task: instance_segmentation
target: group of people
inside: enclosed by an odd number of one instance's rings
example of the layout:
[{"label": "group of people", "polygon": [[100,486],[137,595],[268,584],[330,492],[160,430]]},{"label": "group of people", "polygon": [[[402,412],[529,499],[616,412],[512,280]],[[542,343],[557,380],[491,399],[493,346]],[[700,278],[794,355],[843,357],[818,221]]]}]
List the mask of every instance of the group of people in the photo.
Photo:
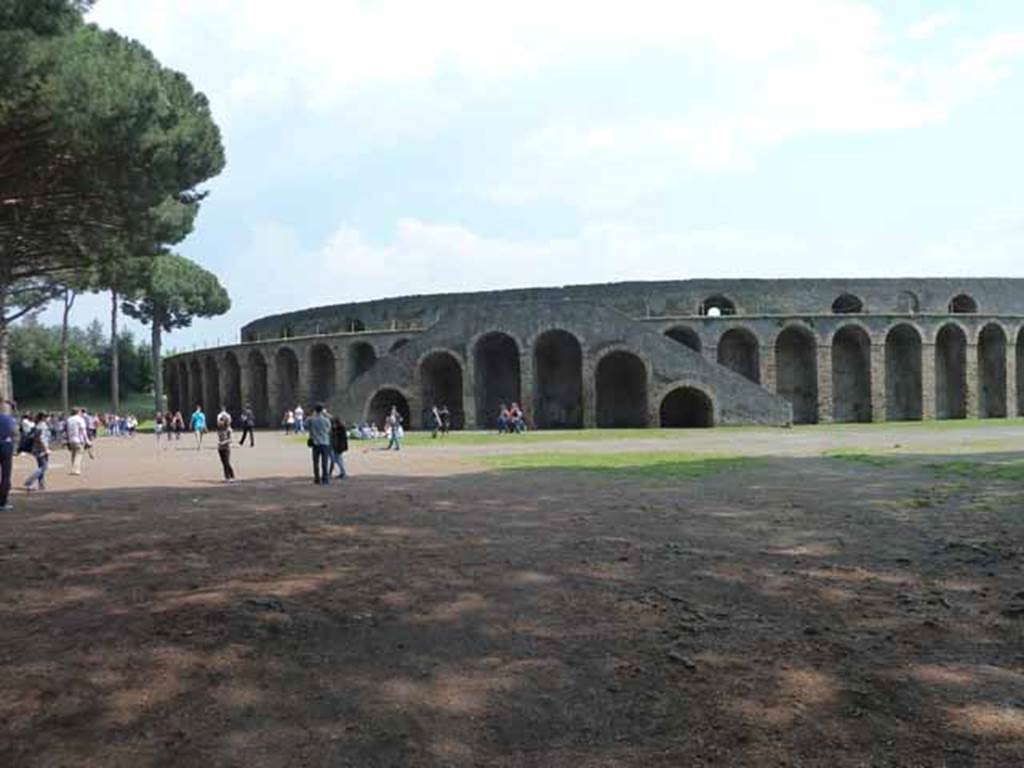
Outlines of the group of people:
[{"label": "group of people", "polygon": [[512,433],[522,433],[527,431],[527,425],[524,411],[518,403],[513,402],[510,407],[502,403],[500,406],[497,424],[499,433],[501,434]]},{"label": "group of people", "polygon": [[447,435],[451,428],[451,413],[446,404],[439,407],[435,404],[431,409],[432,438],[436,439],[439,435],[443,436]]},{"label": "group of people", "polygon": [[306,430],[305,413],[301,405],[297,405],[294,409],[286,410],[282,422],[286,436],[293,433],[302,435]]},{"label": "group of people", "polygon": [[53,450],[62,444],[70,453],[70,475],[81,475],[83,458],[86,453],[92,454],[92,447],[95,436],[95,420],[82,408],[75,408],[67,418],[54,420],[51,414],[40,412],[34,415],[24,414],[20,422],[13,416],[14,406],[9,400],[0,404],[0,510],[10,510],[9,497],[12,483],[13,461],[16,456],[22,454],[32,455],[37,465],[24,482],[24,487],[27,492],[46,489],[46,476]]}]

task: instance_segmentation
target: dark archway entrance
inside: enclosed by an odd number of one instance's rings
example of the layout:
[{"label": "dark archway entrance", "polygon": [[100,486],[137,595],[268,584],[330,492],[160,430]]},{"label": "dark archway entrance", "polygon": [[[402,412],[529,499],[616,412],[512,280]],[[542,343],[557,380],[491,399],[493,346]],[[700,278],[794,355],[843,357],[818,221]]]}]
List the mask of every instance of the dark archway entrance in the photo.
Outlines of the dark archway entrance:
[{"label": "dark archway entrance", "polygon": [[476,426],[482,429],[496,428],[501,404],[509,405],[514,402],[521,402],[520,354],[518,346],[513,338],[501,332],[492,332],[483,336],[477,341],[474,351],[474,363],[476,414]]},{"label": "dark archway entrance", "polygon": [[224,359],[224,383],[226,400],[224,404],[231,415],[237,420],[241,412],[242,404],[241,375],[241,368],[236,355],[232,352],[226,352]]},{"label": "dark archway entrance", "polygon": [[665,335],[675,341],[691,349],[696,352],[700,353],[702,349],[702,344],[699,335],[691,328],[684,326],[676,326],[665,331]]},{"label": "dark archway entrance", "polygon": [[372,368],[377,358],[373,346],[366,342],[358,342],[350,347],[348,352],[349,372],[349,385],[363,374]]},{"label": "dark archway entrance", "polygon": [[178,367],[178,376],[179,380],[178,389],[178,402],[175,410],[185,413],[191,410],[194,405],[191,397],[188,366],[183,362]]},{"label": "dark archway entrance", "polygon": [[374,424],[383,431],[386,418],[390,412],[392,407],[397,407],[398,411],[402,418],[404,428],[410,428],[410,408],[407,400],[398,390],[386,388],[377,391],[371,399],[367,414],[367,421]]},{"label": "dark archway entrance", "polygon": [[967,345],[965,332],[958,326],[949,324],[942,327],[937,336],[935,346],[936,419],[961,419],[966,417],[967,383],[966,375],[967,359],[966,349]]},{"label": "dark archway entrance", "polygon": [[336,358],[330,347],[325,344],[315,344],[310,351],[310,394],[312,401],[309,405],[314,405],[318,403],[328,406],[332,401],[336,388]]},{"label": "dark archway entrance", "polygon": [[[283,415],[285,411],[293,409],[298,405],[299,371],[299,364],[297,356],[292,349],[285,347],[278,350],[275,360],[277,392],[278,396],[277,409],[279,416]],[[311,411],[310,407],[303,410]]]},{"label": "dark archway entrance", "polygon": [[543,333],[534,344],[535,406],[534,415],[537,428],[562,429],[577,429],[583,427],[582,384],[582,349],[576,337],[564,330],[553,330]]},{"label": "dark archway entrance", "polygon": [[818,417],[817,355],[815,339],[812,334],[804,328],[792,327],[784,330],[779,336],[775,344],[776,361],[777,393],[792,404],[794,423],[799,424],[817,423]]},{"label": "dark archway entrance", "polygon": [[647,427],[647,371],[641,359],[635,354],[623,350],[606,354],[599,362],[596,373],[597,426],[605,428]]},{"label": "dark archway entrance", "polygon": [[760,383],[760,371],[759,346],[756,336],[748,330],[743,328],[732,328],[722,335],[718,343],[717,356],[718,363],[743,376],[754,383]]},{"label": "dark archway entrance", "polygon": [[203,405],[203,401],[205,394],[202,368],[198,359],[193,358],[190,367],[190,383],[189,388],[190,400],[187,409],[188,412],[193,411],[196,405]]},{"label": "dark archway entrance", "polygon": [[833,419],[837,422],[872,422],[871,381],[871,342],[866,332],[858,326],[845,326],[833,335],[832,352]]},{"label": "dark archway entrance", "polygon": [[270,412],[268,378],[268,368],[263,355],[256,350],[249,352],[248,361],[250,380],[250,395],[251,401],[248,405],[253,409],[253,414],[257,424],[261,426],[274,426],[273,416]]},{"label": "dark archway entrance", "polygon": [[914,327],[906,324],[894,326],[887,334],[885,347],[887,419],[891,421],[918,420],[922,419],[922,344],[920,335]]},{"label": "dark archway entrance", "polygon": [[978,342],[979,410],[979,415],[983,418],[1005,418],[1007,414],[1007,380],[1006,357],[1007,340],[1004,331],[999,325],[989,324],[982,329]]},{"label": "dark archway entrance", "polygon": [[714,426],[714,413],[713,404],[709,396],[701,390],[694,387],[683,386],[675,389],[668,393],[662,401],[659,411],[660,426],[664,428],[707,428]]},{"label": "dark archway entrance", "polygon": [[451,415],[451,424],[453,429],[462,429],[464,425],[463,400],[463,370],[457,358],[449,352],[438,351],[430,354],[422,362],[420,368],[421,393],[423,412],[421,422],[424,428],[430,428],[433,424],[431,410],[433,406],[447,406]]},{"label": "dark archway entrance", "polygon": [[204,385],[204,410],[209,412],[207,416],[215,415],[220,409],[223,404],[220,401],[220,382],[219,367],[216,361],[211,355],[205,358]]}]

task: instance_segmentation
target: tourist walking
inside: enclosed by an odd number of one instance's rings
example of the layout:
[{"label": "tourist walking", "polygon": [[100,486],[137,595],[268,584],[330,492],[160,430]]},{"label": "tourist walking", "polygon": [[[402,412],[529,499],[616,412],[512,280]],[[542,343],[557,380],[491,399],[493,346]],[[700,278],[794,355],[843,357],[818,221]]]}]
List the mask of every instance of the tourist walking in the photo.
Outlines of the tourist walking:
[{"label": "tourist walking", "polygon": [[226,406],[222,405],[217,415],[216,422],[218,425],[222,418],[226,418],[230,426],[233,422],[232,418]]},{"label": "tourist walking", "polygon": [[432,438],[435,439],[444,432],[442,416],[439,408],[435,404],[431,410],[431,417],[433,429],[432,430]]},{"label": "tourist walking", "polygon": [[247,435],[250,442],[250,447],[254,447],[254,415],[250,407],[247,404],[243,409],[240,419],[242,428],[242,434],[239,446],[244,445]]},{"label": "tourist walking", "polygon": [[155,413],[154,426],[154,432],[157,450],[159,450],[161,439],[164,433],[164,415],[160,412]]},{"label": "tourist walking", "polygon": [[294,410],[294,424],[296,433],[300,434],[304,432],[306,428],[305,423],[305,413],[300,403]]},{"label": "tourist walking", "polygon": [[391,410],[385,421],[390,437],[388,445],[385,450],[389,450],[393,449],[398,452],[401,448],[401,442],[403,437],[402,418],[396,406],[392,406]]},{"label": "tourist walking", "polygon": [[203,435],[207,430],[205,413],[203,411],[201,405],[197,405],[191,417],[190,426],[196,438],[196,449],[201,450]]},{"label": "tourist walking", "polygon": [[67,445],[70,455],[71,465],[69,475],[81,475],[83,454],[91,445],[88,435],[88,429],[84,414],[84,409],[78,408],[73,411],[73,415],[68,418],[65,426]]},{"label": "tourist walking", "polygon": [[36,470],[31,473],[24,483],[25,491],[32,491],[34,484],[38,483],[38,490],[45,490],[45,476],[48,466],[50,453],[49,444],[49,430],[45,413],[39,412],[36,417],[35,424],[31,432],[32,447],[31,452],[35,458],[37,465]]},{"label": "tourist walking", "polygon": [[13,459],[16,447],[18,424],[12,414],[11,402],[5,401],[0,404],[0,511],[9,511],[14,508],[9,502],[9,496],[11,488],[13,464]]},{"label": "tourist walking", "polygon": [[184,419],[181,411],[176,411],[172,419],[173,429],[176,441],[180,441],[181,436],[184,431],[185,427]]},{"label": "tourist walking", "polygon": [[225,483],[233,483],[235,480],[235,474],[231,462],[231,453],[232,433],[230,417],[225,414],[221,414],[217,420],[217,450],[222,465]]},{"label": "tourist walking", "polygon": [[309,433],[308,444],[312,451],[312,457],[315,484],[328,484],[330,476],[329,465],[331,445],[331,422],[325,414],[323,405],[317,404],[313,415],[308,422]]},{"label": "tourist walking", "polygon": [[294,412],[291,410],[287,410],[285,414],[282,422],[285,428],[285,436],[290,435],[294,428],[295,422]]},{"label": "tourist walking", "polygon": [[330,464],[328,476],[332,476],[336,466],[339,472],[338,477],[342,479],[346,478],[347,474],[344,462],[344,454],[348,449],[348,438],[346,425],[337,417],[331,418],[331,445]]}]

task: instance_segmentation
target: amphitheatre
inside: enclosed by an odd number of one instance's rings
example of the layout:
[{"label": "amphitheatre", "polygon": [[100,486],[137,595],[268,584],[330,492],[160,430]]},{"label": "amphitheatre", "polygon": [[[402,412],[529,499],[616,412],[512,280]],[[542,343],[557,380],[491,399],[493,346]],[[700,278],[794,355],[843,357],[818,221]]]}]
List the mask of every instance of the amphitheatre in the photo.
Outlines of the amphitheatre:
[{"label": "amphitheatre", "polygon": [[261,427],[276,425],[287,408],[319,401],[351,422],[381,421],[393,404],[412,428],[421,428],[431,405],[448,405],[455,429],[491,429],[501,403],[522,402],[531,425],[541,429],[763,425],[1015,417],[1024,399],[1024,353],[1024,281],[1009,279],[881,279],[690,280],[669,282],[640,282],[404,297],[307,309],[258,319],[241,328],[241,343],[177,355],[165,361],[164,373],[170,409],[187,411],[200,402],[208,409],[226,405],[233,414],[249,403]]}]

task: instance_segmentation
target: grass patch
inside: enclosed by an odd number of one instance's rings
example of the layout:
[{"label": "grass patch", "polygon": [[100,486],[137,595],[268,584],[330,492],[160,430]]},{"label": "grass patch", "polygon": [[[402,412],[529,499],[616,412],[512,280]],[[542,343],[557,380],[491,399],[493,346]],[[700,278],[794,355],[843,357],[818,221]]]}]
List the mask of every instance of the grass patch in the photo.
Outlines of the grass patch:
[{"label": "grass patch", "polygon": [[937,475],[947,477],[956,477],[971,480],[999,480],[1015,482],[1024,482],[1024,461],[1018,461],[1002,463],[990,462],[977,462],[962,460],[951,461],[930,463],[925,466]]},{"label": "grass patch", "polygon": [[748,469],[763,461],[759,458],[722,455],[652,452],[570,453],[565,452],[534,452],[487,457],[484,462],[498,470],[513,471],[557,470],[656,479],[696,478],[741,469]]},{"label": "grass patch", "polygon": [[854,450],[842,449],[825,451],[822,455],[828,458],[865,466],[869,466],[875,468],[895,468],[898,463],[895,457],[888,455],[866,453]]}]

